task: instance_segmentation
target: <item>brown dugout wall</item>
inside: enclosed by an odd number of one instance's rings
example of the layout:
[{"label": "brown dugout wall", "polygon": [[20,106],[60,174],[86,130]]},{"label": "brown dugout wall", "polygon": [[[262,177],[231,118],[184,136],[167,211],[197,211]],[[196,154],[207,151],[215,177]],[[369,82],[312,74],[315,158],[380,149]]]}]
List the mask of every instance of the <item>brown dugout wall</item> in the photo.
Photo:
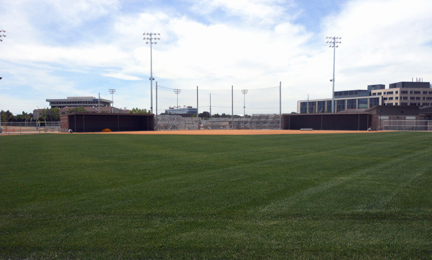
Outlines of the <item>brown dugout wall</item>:
[{"label": "brown dugout wall", "polygon": [[61,128],[66,131],[70,129],[74,132],[100,132],[107,128],[113,131],[154,131],[154,114],[99,114],[77,113],[72,113],[61,117]]},{"label": "brown dugout wall", "polygon": [[372,116],[367,113],[362,113],[360,114],[284,114],[282,117],[282,129],[287,130],[298,130],[302,129],[309,128],[316,130],[342,130],[365,131],[370,127],[372,123]]}]

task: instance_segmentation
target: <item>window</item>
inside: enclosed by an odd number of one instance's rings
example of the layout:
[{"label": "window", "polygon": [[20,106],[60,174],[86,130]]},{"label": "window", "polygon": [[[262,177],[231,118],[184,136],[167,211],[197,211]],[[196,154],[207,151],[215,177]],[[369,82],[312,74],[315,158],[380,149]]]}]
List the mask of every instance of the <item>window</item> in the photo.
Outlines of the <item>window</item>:
[{"label": "window", "polygon": [[337,109],[336,113],[337,112],[345,110],[345,100],[337,100]]},{"label": "window", "polygon": [[300,113],[307,113],[307,102],[301,102],[300,107]]},{"label": "window", "polygon": [[389,97],[388,100],[393,100],[393,97]]},{"label": "window", "polygon": [[426,100],[432,100],[432,97],[426,97]]},{"label": "window", "polygon": [[348,100],[347,101],[347,109],[356,109],[356,99],[350,99]]},{"label": "window", "polygon": [[421,91],[414,91],[414,94],[418,95],[421,94]]},{"label": "window", "polygon": [[396,91],[395,94],[398,94],[398,91]]},{"label": "window", "polygon": [[369,103],[370,108],[376,106],[380,105],[379,104],[379,98],[371,98],[370,101],[370,105]]},{"label": "window", "polygon": [[417,97],[414,99],[419,100],[421,99],[421,97]]},{"label": "window", "polygon": [[309,102],[309,111],[307,112],[311,113],[315,113],[316,111],[315,112],[316,106],[315,102]]},{"label": "window", "polygon": [[408,100],[408,97],[401,97],[401,100]]},{"label": "window", "polygon": [[395,100],[398,100],[399,98],[400,97],[395,97]]},{"label": "window", "polygon": [[374,93],[371,95],[376,96],[377,93]]},{"label": "window", "polygon": [[401,91],[401,94],[408,94],[408,91]]},{"label": "window", "polygon": [[409,104],[407,103],[400,103],[401,106],[407,106]]},{"label": "window", "polygon": [[367,108],[368,104],[368,99],[364,98],[360,99],[358,101],[358,108],[361,109],[367,109],[368,107]]},{"label": "window", "polygon": [[385,105],[392,106],[393,106],[393,103],[388,103]]},{"label": "window", "polygon": [[388,100],[388,98],[386,97],[384,97],[383,100]]},{"label": "window", "polygon": [[390,95],[394,93],[393,91],[390,91],[386,93],[388,94],[386,95]]},{"label": "window", "polygon": [[427,91],[423,91],[423,94],[428,94],[428,92]]},{"label": "window", "polygon": [[377,95],[381,95],[383,93],[379,92],[378,91]]},{"label": "window", "polygon": [[423,103],[423,106],[429,106],[429,103]]},{"label": "window", "polygon": [[415,100],[415,97],[410,97],[410,100]]},{"label": "window", "polygon": [[319,101],[317,102],[318,104],[317,112],[320,113],[324,113],[325,111],[325,101]]},{"label": "window", "polygon": [[330,100],[331,101],[327,101],[327,107],[326,112],[331,112],[332,110],[332,101]]}]

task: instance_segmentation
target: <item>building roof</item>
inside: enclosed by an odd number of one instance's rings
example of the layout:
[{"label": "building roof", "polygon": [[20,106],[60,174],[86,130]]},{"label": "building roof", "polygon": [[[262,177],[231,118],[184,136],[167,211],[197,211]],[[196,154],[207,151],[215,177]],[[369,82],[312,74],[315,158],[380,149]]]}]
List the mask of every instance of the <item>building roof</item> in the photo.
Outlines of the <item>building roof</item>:
[{"label": "building roof", "polygon": [[86,97],[68,97],[65,99],[47,99],[45,100],[51,104],[48,104],[52,107],[66,107],[66,106],[70,107],[91,106],[95,106],[100,104],[101,108],[103,106],[109,106],[113,103],[112,102],[111,100],[103,99],[98,99],[95,97],[90,96]]}]

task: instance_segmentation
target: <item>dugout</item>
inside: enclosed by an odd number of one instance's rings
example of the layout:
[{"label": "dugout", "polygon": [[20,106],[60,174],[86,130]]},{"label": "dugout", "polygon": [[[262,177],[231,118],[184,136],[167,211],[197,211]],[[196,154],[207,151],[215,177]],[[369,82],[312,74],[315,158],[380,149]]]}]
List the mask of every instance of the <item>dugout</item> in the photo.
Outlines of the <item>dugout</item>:
[{"label": "dugout", "polygon": [[286,114],[282,115],[282,129],[287,130],[298,130],[308,128],[315,130],[346,130],[361,131],[365,131],[371,126],[372,122],[372,116],[368,113],[357,113],[355,114]]},{"label": "dugout", "polygon": [[95,114],[85,113],[73,113],[61,116],[61,131],[67,131],[71,128],[73,132],[100,132],[107,128],[113,131],[154,131],[154,114],[132,114],[110,113]]}]

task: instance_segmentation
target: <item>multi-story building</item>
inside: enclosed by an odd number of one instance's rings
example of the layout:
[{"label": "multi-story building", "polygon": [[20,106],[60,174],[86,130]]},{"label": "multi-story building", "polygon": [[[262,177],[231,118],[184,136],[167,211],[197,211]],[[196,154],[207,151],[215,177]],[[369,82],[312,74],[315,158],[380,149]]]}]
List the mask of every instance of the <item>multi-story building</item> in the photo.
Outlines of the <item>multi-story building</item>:
[{"label": "multi-story building", "polygon": [[111,106],[112,102],[112,101],[105,99],[100,99],[100,100],[95,97],[67,97],[67,99],[46,99],[47,102],[49,102],[49,106],[51,106],[51,108],[57,107],[61,108],[66,107],[72,108],[77,107],[89,107],[96,106],[107,107]]},{"label": "multi-story building", "polygon": [[[369,85],[367,90],[357,90],[335,91],[334,96],[335,103],[336,107],[335,112],[343,111],[349,109],[367,109],[382,104],[382,98],[380,97],[370,95],[371,91],[379,89],[385,89],[385,85],[380,84],[376,85]],[[298,113],[330,113],[332,110],[332,98],[328,99],[302,100],[297,102],[297,109]]]},{"label": "multi-story building", "polygon": [[[409,105],[413,106],[424,107],[432,106],[432,90],[429,82],[397,82],[389,85],[389,89],[385,89],[385,84],[368,85],[367,90],[357,90],[335,91],[334,95],[335,105],[335,112],[339,112],[347,110],[365,110],[380,105],[405,106]],[[332,99],[326,98],[328,99],[302,100],[297,102],[297,113],[331,113]]]},{"label": "multi-story building", "polygon": [[400,82],[396,83],[389,84],[389,89],[379,90],[373,90],[371,93],[372,96],[381,96],[383,100],[383,105],[404,106],[410,106],[427,107],[432,106],[432,91],[431,86],[429,82]]}]

